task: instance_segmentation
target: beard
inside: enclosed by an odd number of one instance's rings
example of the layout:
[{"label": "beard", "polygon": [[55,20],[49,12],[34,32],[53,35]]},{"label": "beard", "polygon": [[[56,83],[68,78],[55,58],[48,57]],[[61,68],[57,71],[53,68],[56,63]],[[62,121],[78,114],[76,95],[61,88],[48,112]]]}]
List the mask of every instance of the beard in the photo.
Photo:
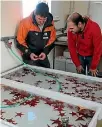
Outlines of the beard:
[{"label": "beard", "polygon": [[81,28],[78,27],[77,31],[72,31],[73,34],[81,34],[82,32]]},{"label": "beard", "polygon": [[78,28],[78,31],[75,33],[81,34],[82,32],[81,28]]}]

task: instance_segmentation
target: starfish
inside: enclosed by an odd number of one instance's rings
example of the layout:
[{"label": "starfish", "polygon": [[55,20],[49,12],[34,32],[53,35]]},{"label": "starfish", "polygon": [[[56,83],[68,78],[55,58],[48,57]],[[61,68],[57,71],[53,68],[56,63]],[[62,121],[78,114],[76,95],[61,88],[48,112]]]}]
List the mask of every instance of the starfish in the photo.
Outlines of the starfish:
[{"label": "starfish", "polygon": [[68,123],[68,127],[73,127],[73,125],[69,124]]},{"label": "starfish", "polygon": [[0,119],[4,120],[6,119],[2,117],[4,116],[0,116]]},{"label": "starfish", "polygon": [[46,101],[45,105],[46,104],[48,104],[50,106],[54,103],[50,101]]},{"label": "starfish", "polygon": [[1,115],[6,112],[3,112],[5,111],[0,110],[0,115]]},{"label": "starfish", "polygon": [[76,120],[77,121],[81,120],[82,122],[82,120],[85,121],[83,118],[83,116],[79,116]]},{"label": "starfish", "polygon": [[8,102],[10,100],[7,99],[5,99],[1,102]]},{"label": "starfish", "polygon": [[49,89],[52,89],[50,86]]},{"label": "starfish", "polygon": [[62,109],[64,108],[59,107],[56,109],[56,110],[60,112],[65,110]]},{"label": "starfish", "polygon": [[68,108],[73,109],[74,107],[72,105],[68,104]]},{"label": "starfish", "polygon": [[44,81],[38,80],[37,83],[42,83]]},{"label": "starfish", "polygon": [[55,120],[50,120],[54,122],[51,124],[56,124],[60,125],[61,123],[61,121],[59,119],[59,118]]},{"label": "starfish", "polygon": [[9,101],[8,102],[7,101],[5,105],[13,105],[14,103]]},{"label": "starfish", "polygon": [[15,117],[19,116],[20,117],[25,114],[22,114],[22,112],[19,112],[21,113],[16,113],[16,116]]},{"label": "starfish", "polygon": [[63,93],[63,91],[64,90],[60,89],[60,92]]},{"label": "starfish", "polygon": [[92,114],[88,115],[90,114],[84,114],[83,117],[85,117],[87,119],[88,118],[92,118],[94,116]]},{"label": "starfish", "polygon": [[16,124],[14,120],[13,122],[13,118],[11,119],[7,119],[6,118],[7,122],[14,124],[15,126],[17,123]]},{"label": "starfish", "polygon": [[32,99],[29,104],[31,108],[33,106],[34,107],[38,104],[36,103],[40,103],[39,102],[33,99]]},{"label": "starfish", "polygon": [[63,87],[66,89],[68,89],[68,87]]},{"label": "starfish", "polygon": [[4,91],[8,91],[12,89],[11,88],[6,86],[2,87],[4,88]]},{"label": "starfish", "polygon": [[72,114],[72,116],[77,116],[78,117],[77,113],[73,112],[68,114]]},{"label": "starfish", "polygon": [[63,113],[59,112],[59,116],[63,117],[64,115],[65,117],[65,113]]},{"label": "starfish", "polygon": [[34,72],[32,73],[31,74],[31,75],[36,76],[36,73]]},{"label": "starfish", "polygon": [[79,115],[83,116],[86,114],[82,111],[80,111],[76,113],[80,114],[78,115],[81,116]]}]

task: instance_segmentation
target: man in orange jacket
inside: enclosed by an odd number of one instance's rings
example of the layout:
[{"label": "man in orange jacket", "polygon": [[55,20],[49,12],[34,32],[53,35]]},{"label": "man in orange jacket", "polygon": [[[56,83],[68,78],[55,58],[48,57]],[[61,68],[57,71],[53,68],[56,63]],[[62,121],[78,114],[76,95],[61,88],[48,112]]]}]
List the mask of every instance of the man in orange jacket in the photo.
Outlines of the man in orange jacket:
[{"label": "man in orange jacket", "polygon": [[54,46],[54,42],[56,39],[56,33],[54,25],[53,17],[51,13],[49,13],[49,8],[47,4],[42,2],[43,3],[39,3],[36,7],[36,10],[28,17],[23,19],[20,23],[19,28],[18,26],[17,39],[17,48],[23,53],[22,57],[24,62],[28,64],[33,65],[50,68],[50,64],[47,56]]},{"label": "man in orange jacket", "polygon": [[101,57],[102,51],[102,39],[101,30],[98,24],[87,17],[83,18],[79,13],[76,12],[74,13],[68,17],[68,47],[72,60],[76,67],[78,73],[85,74],[86,74],[86,68],[87,66],[87,71],[89,75],[96,76],[98,71],[97,70],[99,62]]}]

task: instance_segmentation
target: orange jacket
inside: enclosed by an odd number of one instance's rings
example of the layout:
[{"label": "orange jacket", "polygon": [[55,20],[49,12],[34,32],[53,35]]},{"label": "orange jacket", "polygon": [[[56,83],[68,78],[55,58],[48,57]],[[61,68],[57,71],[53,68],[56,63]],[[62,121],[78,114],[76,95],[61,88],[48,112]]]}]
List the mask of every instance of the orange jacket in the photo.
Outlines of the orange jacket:
[{"label": "orange jacket", "polygon": [[[26,53],[31,54],[29,53],[34,53],[38,55],[42,52],[45,52],[43,53],[48,54],[51,50],[53,48],[52,44],[53,46],[55,39],[56,41],[56,33],[53,21],[53,17],[49,12],[49,15],[48,15],[46,23],[45,22],[44,27],[42,31],[40,31],[40,30],[37,23],[35,19],[35,17],[34,13],[32,14],[28,17],[24,19],[20,22],[20,24],[18,28],[17,37],[17,48],[25,54]],[[28,51],[28,52],[25,51],[29,50]]]}]

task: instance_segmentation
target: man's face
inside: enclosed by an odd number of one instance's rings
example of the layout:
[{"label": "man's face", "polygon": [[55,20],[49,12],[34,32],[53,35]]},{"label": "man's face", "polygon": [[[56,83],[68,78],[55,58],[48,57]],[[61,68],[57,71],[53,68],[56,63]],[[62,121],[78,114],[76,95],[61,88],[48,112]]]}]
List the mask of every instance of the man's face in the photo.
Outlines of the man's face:
[{"label": "man's face", "polygon": [[47,18],[48,17],[43,17],[39,15],[35,15],[35,18],[38,24],[38,25],[42,25],[46,22]]},{"label": "man's face", "polygon": [[71,21],[69,21],[68,24],[68,30],[73,33],[75,34],[81,32],[82,24],[80,23],[79,22],[78,26]]}]

